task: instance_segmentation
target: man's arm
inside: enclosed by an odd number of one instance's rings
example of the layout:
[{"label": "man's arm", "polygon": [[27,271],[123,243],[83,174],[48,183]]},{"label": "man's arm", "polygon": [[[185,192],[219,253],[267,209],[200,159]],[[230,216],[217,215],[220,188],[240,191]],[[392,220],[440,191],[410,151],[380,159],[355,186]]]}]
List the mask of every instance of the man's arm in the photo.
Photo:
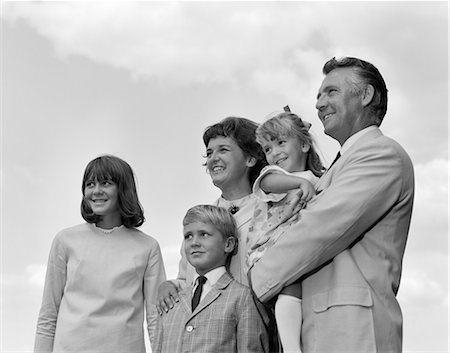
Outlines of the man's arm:
[{"label": "man's arm", "polygon": [[396,202],[402,189],[402,174],[411,172],[408,162],[387,139],[376,139],[381,143],[363,146],[348,156],[341,170],[336,170],[331,184],[311,201],[302,212],[300,221],[292,225],[252,268],[250,274],[255,294],[263,301],[267,301],[279,292],[283,287],[320,266],[346,249],[377,222]]}]

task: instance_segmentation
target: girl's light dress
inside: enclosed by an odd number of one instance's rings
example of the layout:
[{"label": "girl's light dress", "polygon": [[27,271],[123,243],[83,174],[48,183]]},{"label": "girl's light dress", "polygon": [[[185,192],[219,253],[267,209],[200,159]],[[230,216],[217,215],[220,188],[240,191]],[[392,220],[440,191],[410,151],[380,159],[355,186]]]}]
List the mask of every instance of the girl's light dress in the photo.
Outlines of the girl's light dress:
[{"label": "girl's light dress", "polygon": [[268,174],[274,173],[301,177],[311,182],[314,186],[317,182],[319,178],[314,175],[310,170],[306,171],[290,173],[275,165],[270,165],[263,168],[253,186],[253,193],[257,199],[252,221],[249,227],[246,246],[247,251],[245,264],[247,272],[254,263],[260,259],[268,248],[272,246],[288,227],[299,220],[300,216],[299,212],[303,205],[299,200],[298,189],[292,190],[286,193],[265,193],[260,187],[260,182],[262,178]]},{"label": "girl's light dress", "polygon": [[108,233],[89,223],[85,223],[59,232],[54,239],[50,253],[41,310],[39,314],[34,352],[93,352],[124,353],[145,352],[143,323],[145,306],[149,334],[152,341],[156,322],[155,301],[159,284],[166,279],[160,248],[156,240],[137,229],[121,226]]}]

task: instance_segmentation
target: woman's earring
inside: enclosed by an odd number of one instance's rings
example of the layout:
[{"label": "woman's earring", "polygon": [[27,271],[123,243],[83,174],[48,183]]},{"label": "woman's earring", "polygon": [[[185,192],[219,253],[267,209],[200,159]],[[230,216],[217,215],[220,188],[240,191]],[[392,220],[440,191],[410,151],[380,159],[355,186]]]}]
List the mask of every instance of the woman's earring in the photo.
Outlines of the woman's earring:
[{"label": "woman's earring", "polygon": [[256,161],[257,162],[255,157],[250,157],[247,162],[247,166],[250,167],[252,167],[256,165]]}]

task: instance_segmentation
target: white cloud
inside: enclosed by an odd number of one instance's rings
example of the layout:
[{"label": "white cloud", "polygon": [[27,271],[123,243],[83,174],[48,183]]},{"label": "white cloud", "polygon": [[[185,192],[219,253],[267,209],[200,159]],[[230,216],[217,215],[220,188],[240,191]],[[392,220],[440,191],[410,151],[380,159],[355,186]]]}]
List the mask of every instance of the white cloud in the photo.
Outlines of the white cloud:
[{"label": "white cloud", "polygon": [[[390,106],[385,126],[393,129],[394,135],[408,142],[408,151],[414,149],[422,162],[425,158],[409,135],[393,126],[411,124],[408,130],[419,133],[425,129],[431,135],[443,130],[442,125],[446,123],[447,79],[441,69],[446,67],[446,40],[438,34],[447,32],[446,3],[394,2],[210,2],[4,2],[3,17],[12,23],[23,19],[40,34],[51,41],[58,56],[63,59],[73,56],[82,56],[95,62],[127,70],[135,79],[150,80],[161,85],[189,86],[193,84],[224,83],[240,90],[245,88],[282,97],[288,103],[298,102],[300,112],[308,116],[315,116],[315,94],[322,78],[320,71],[324,62],[331,57],[347,55],[363,57],[376,64],[384,75],[390,91]],[[428,117],[426,126],[421,127],[417,120],[424,115]],[[424,83],[433,96],[416,87]],[[423,63],[427,62],[427,70],[417,70]],[[428,151],[433,148],[427,144],[421,151]],[[418,50],[418,41],[427,48]],[[411,31],[418,23],[421,30]],[[441,134],[438,140],[443,141],[446,137]]]},{"label": "white cloud", "polygon": [[[367,44],[379,37],[379,27],[371,24],[378,24],[380,19],[394,23],[399,13],[405,11],[405,6],[379,3],[371,6],[369,16],[367,5],[358,4],[290,2],[279,4],[272,2],[245,3],[203,2],[197,3],[183,2],[21,2],[4,4],[4,17],[10,20],[25,19],[42,35],[52,40],[58,55],[65,57],[69,55],[82,55],[95,61],[130,70],[137,77],[151,77],[175,83],[203,82],[207,81],[230,82],[278,75],[280,67],[294,77],[309,78],[310,65],[335,55],[367,52]],[[347,21],[354,23],[354,27],[375,28],[370,31],[354,31],[353,27],[338,25]],[[419,7],[407,12],[416,17],[424,14]],[[402,46],[407,47],[412,44],[413,38],[403,37]],[[408,15],[403,20],[408,22]],[[337,10],[341,16],[336,17]]]},{"label": "white cloud", "polygon": [[178,267],[181,256],[180,251],[181,242],[173,246],[162,246],[161,249],[167,277],[167,279],[175,279],[178,274]]},{"label": "white cloud", "polygon": [[25,271],[26,271],[27,282],[36,287],[43,289],[45,280],[45,278],[47,267],[45,264],[31,264],[26,267]]},{"label": "white cloud", "polygon": [[19,287],[31,285],[38,289],[43,289],[44,285],[46,270],[46,264],[28,264],[23,272],[17,273],[2,273],[1,280],[1,286],[4,288],[8,287],[9,288]]},{"label": "white cloud", "polygon": [[441,253],[448,254],[448,219],[449,215],[448,210],[448,181],[449,161],[442,159],[433,159],[426,163],[421,163],[415,164],[415,196],[411,226],[407,250],[420,253],[426,250],[432,250]]},{"label": "white cloud", "polygon": [[[249,78],[253,70],[270,70],[294,56],[300,45],[310,34],[311,29],[306,30],[306,23],[316,27],[308,17],[308,4],[298,6],[287,4],[295,10],[287,13],[283,7],[272,3],[248,4],[213,3],[135,2],[118,3],[66,2],[62,3],[17,3],[5,5],[5,17],[13,21],[23,17],[43,36],[51,39],[59,56],[63,58],[69,55],[83,55],[95,61],[130,70],[137,77],[151,77],[175,83],[204,82],[232,82]],[[302,21],[302,30],[292,34],[291,22]]]},{"label": "white cloud", "polygon": [[441,255],[431,252],[423,251],[420,257],[423,261],[419,264],[416,257],[415,261],[406,261],[406,267],[401,280],[399,295],[399,299],[404,307],[413,306],[420,301],[429,307],[448,307],[448,273],[444,270],[448,263],[448,259],[446,255]]}]

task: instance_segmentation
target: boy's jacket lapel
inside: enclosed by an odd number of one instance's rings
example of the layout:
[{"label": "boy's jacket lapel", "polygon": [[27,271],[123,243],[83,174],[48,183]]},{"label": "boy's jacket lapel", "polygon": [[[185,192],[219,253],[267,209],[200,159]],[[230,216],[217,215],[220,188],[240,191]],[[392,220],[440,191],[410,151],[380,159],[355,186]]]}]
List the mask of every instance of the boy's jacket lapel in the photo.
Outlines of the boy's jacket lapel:
[{"label": "boy's jacket lapel", "polygon": [[188,311],[190,318],[196,315],[217,299],[221,294],[222,290],[226,288],[230,284],[233,279],[230,274],[226,271],[213,286],[211,290],[207,294],[200,302],[196,309],[192,313],[191,309],[192,291],[191,289],[188,294],[182,299],[184,309]]}]

